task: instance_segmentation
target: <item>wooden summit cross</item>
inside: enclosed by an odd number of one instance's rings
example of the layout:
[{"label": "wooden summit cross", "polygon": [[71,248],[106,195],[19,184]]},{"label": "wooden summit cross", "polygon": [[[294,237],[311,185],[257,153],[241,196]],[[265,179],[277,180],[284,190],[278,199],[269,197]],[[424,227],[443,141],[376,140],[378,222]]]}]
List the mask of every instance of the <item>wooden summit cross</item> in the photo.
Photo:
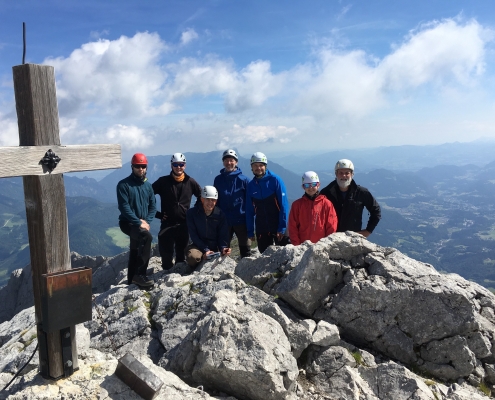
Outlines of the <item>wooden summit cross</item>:
[{"label": "wooden summit cross", "polygon": [[[38,336],[40,372],[44,378],[57,379],[71,374],[78,368],[74,322],[64,326],[64,321],[73,321],[71,306],[78,303],[80,293],[70,289],[80,275],[72,271],[64,272],[71,269],[65,191],[62,173],[67,172],[120,168],[121,162],[120,145],[92,145],[64,146],[60,145],[58,110],[56,95],[54,68],[50,66],[30,64],[25,64],[13,67],[14,86],[19,133],[19,147],[0,147],[0,177],[22,176],[23,180],[32,272],[35,309]],[[57,287],[50,286],[46,294],[47,274],[52,274],[58,277],[62,276],[62,297],[53,296],[52,288],[56,291]],[[61,160],[49,161],[49,149]],[[47,321],[49,315],[57,319],[57,323]],[[44,158],[48,162],[46,166],[40,161]],[[63,326],[55,331],[49,327]],[[51,303],[46,303],[46,297],[51,297]],[[60,301],[56,301],[61,298],[70,299],[67,301]],[[89,296],[89,306],[91,311],[91,300]],[[91,277],[89,269],[89,283]]]}]

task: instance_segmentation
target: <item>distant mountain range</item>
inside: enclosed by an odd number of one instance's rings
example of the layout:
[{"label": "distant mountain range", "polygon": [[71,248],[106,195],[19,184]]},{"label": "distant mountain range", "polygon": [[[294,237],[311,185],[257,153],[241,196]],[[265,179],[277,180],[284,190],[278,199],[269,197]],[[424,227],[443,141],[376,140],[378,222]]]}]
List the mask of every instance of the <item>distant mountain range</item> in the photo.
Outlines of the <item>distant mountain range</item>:
[{"label": "distant mountain range", "polygon": [[462,143],[456,142],[439,145],[419,146],[410,145],[383,147],[368,149],[357,149],[333,151],[322,154],[316,148],[313,156],[305,152],[300,155],[296,152],[290,155],[280,156],[272,156],[273,160],[295,173],[301,174],[310,169],[320,173],[326,171],[332,172],[336,161],[342,158],[352,159],[358,173],[382,168],[393,171],[417,171],[423,168],[444,165],[455,165],[460,166],[470,164],[484,166],[495,158],[495,141],[475,141],[474,142]]},{"label": "distant mountain range", "polygon": [[[448,154],[453,154],[453,160],[462,160],[457,143],[439,146],[423,146],[423,167],[416,170],[398,168],[408,163],[404,159],[402,163],[394,161],[398,156],[392,156],[395,148],[385,148],[375,150],[386,158],[379,166],[390,164],[390,168],[376,168],[364,173],[365,165],[357,158],[349,156],[356,165],[355,182],[369,188],[383,207],[383,217],[370,240],[382,245],[395,247],[412,257],[433,264],[437,269],[457,273],[488,287],[495,287],[495,160],[495,151],[491,157],[481,152],[474,162],[463,165],[441,165],[433,161],[448,159]],[[127,242],[118,229],[118,213],[115,191],[117,182],[131,173],[130,163],[125,163],[122,169],[114,171],[101,180],[68,176],[64,178],[67,197],[70,248],[80,254],[113,256],[127,249]],[[4,284],[13,269],[20,268],[29,262],[29,251],[26,228],[22,180],[18,178],[0,179],[0,285]],[[202,185],[211,184],[222,167],[220,151],[204,153],[185,153],[188,162],[186,171]],[[268,168],[282,177],[286,185],[290,202],[302,196],[300,174],[295,174],[296,161],[288,158],[283,166],[269,158]],[[148,179],[152,182],[170,172],[170,155],[149,157]],[[315,169],[319,174],[324,186],[334,179],[333,166],[339,155],[330,153],[325,161],[332,168],[325,170],[317,168],[317,159],[307,159],[302,170]],[[245,175],[251,178],[249,159],[240,156],[239,165]],[[155,220],[151,227],[156,238],[159,227],[159,221]],[[468,154],[478,145],[469,146],[464,144]],[[420,146],[411,146],[416,154],[421,153]],[[410,161],[409,166],[418,165],[416,161]],[[373,159],[368,153],[368,162]],[[366,210],[363,220],[367,220]]]}]

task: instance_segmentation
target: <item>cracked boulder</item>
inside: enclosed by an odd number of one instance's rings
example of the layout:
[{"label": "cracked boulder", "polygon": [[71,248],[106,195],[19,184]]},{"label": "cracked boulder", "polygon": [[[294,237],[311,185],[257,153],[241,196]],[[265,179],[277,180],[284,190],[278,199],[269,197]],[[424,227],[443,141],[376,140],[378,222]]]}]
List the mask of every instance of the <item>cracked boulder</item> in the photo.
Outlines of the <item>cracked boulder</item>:
[{"label": "cracked boulder", "polygon": [[295,382],[298,375],[297,364],[291,353],[291,346],[282,328],[276,321],[264,314],[244,304],[233,291],[223,290],[215,293],[211,301],[208,311],[178,346],[171,352],[169,368],[187,381],[192,381],[224,391],[242,399],[285,399],[294,398]]},{"label": "cracked boulder", "polygon": [[441,379],[455,379],[469,376],[477,366],[476,355],[482,359],[492,354],[492,343],[495,320],[484,317],[480,312],[483,307],[493,309],[495,303],[493,294],[476,284],[467,281],[456,275],[442,275],[432,267],[409,258],[396,251],[389,254],[378,252],[370,253],[365,259],[367,268],[347,271],[344,277],[344,286],[336,293],[329,296],[325,305],[318,309],[315,316],[337,324],[342,334],[358,343],[362,343],[406,364],[416,364],[421,370]]},{"label": "cracked boulder", "polygon": [[92,347],[103,352],[112,353],[117,356],[121,356],[128,352],[140,354],[144,352],[156,361],[163,353],[163,349],[158,340],[152,336],[151,321],[149,314],[150,304],[150,293],[141,290],[135,285],[121,285],[113,288],[95,297],[93,303],[92,320],[84,324],[90,333]]}]

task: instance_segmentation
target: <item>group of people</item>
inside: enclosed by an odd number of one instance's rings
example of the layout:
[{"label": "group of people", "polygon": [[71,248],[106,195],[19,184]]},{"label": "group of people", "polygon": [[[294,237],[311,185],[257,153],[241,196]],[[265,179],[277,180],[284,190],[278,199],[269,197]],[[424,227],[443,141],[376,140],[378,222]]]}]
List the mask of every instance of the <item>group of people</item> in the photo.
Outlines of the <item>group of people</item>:
[{"label": "group of people", "polygon": [[[117,196],[120,213],[119,224],[121,231],[130,237],[130,249],[128,267],[128,284],[133,283],[143,288],[153,287],[154,282],[146,276],[151,250],[152,236],[150,232],[150,224],[154,217],[161,221],[158,243],[163,269],[169,270],[176,264],[184,261],[193,268],[206,259],[230,254],[233,235],[237,237],[241,257],[250,256],[252,241],[256,241],[261,254],[271,245],[283,246],[291,243],[296,246],[308,240],[314,243],[335,232],[354,231],[368,237],[376,227],[381,217],[380,205],[367,189],[354,183],[354,163],[344,158],[335,164],[335,180],[320,191],[320,179],[315,171],[307,171],[302,177],[303,196],[292,204],[290,211],[285,184],[280,177],[267,169],[268,159],[263,153],[257,152],[252,155],[250,162],[254,178],[250,179],[244,175],[238,165],[238,156],[234,150],[230,149],[223,152],[222,161],[224,167],[216,177],[212,186],[201,187],[194,179],[185,173],[186,157],[181,153],[173,154],[171,160],[171,173],[150,184],[146,177],[148,162],[144,154],[138,153],[133,156],[131,162],[132,173],[117,184]],[[366,228],[362,230],[362,216],[364,208],[368,209],[369,217]],[[160,195],[161,211],[157,211],[155,195]],[[195,205],[191,207],[192,195],[197,198]]]}]

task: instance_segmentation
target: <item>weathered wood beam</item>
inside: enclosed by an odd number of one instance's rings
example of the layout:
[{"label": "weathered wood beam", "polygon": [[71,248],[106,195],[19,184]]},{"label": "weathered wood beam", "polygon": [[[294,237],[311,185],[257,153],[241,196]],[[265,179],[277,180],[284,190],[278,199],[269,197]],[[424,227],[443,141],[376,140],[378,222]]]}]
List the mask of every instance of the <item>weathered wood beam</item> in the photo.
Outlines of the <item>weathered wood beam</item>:
[{"label": "weathered wood beam", "polygon": [[[77,145],[63,146],[55,145],[12,147],[0,147],[0,177],[7,177],[24,176],[28,175],[37,176],[49,175],[80,171],[87,171],[122,167],[121,154],[121,146],[117,144],[104,144],[100,145]],[[51,173],[39,162],[50,148],[61,160]]]},{"label": "weathered wood beam", "polygon": [[[61,337],[59,332],[47,334],[45,343],[43,331],[39,328],[39,324],[42,320],[41,292],[40,287],[42,280],[41,275],[49,272],[62,271],[71,268],[70,260],[67,217],[63,176],[59,174],[44,176],[23,176],[28,231],[34,292],[35,315],[38,325],[38,340],[40,344],[40,369],[43,375],[55,378],[63,376]],[[54,68],[50,66],[25,64],[13,67],[14,86],[19,132],[19,141],[21,146],[60,146],[57,100],[56,96]],[[75,337],[71,337],[72,345],[76,347]],[[74,361],[77,369],[77,357]]]}]

